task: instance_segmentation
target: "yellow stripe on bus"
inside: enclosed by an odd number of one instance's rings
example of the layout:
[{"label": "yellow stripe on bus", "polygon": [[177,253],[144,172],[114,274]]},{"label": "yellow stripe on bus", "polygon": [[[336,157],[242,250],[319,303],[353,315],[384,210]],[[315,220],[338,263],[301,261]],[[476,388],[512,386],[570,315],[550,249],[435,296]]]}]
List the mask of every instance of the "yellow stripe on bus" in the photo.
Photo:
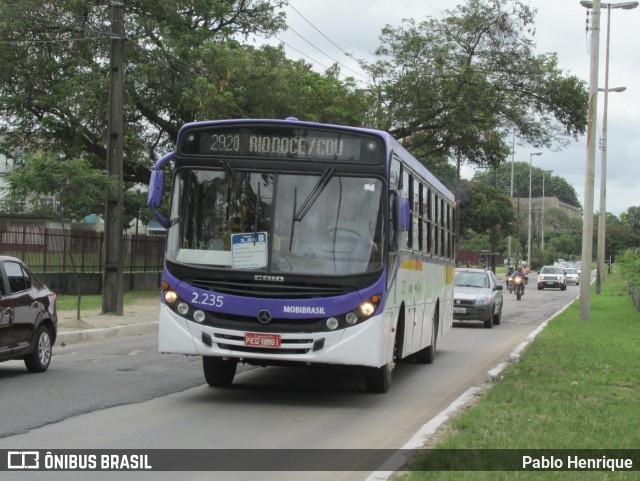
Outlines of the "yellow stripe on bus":
[{"label": "yellow stripe on bus", "polygon": [[455,269],[454,267],[448,267],[446,268],[445,279],[445,284],[448,285],[453,284],[454,281]]},{"label": "yellow stripe on bus", "polygon": [[423,269],[423,262],[418,260],[404,260],[401,264],[400,268],[409,270],[422,271]]}]

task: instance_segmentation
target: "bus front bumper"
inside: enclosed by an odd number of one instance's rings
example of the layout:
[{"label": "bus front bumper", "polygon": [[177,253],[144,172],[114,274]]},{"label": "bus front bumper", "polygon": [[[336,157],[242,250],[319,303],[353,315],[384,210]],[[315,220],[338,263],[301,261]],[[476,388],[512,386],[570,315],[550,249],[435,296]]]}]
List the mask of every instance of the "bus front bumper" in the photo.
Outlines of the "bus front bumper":
[{"label": "bus front bumper", "polygon": [[165,353],[179,353],[188,355],[211,356],[238,359],[246,362],[280,363],[323,364],[356,365],[379,367],[387,362],[390,341],[393,337],[395,328],[391,316],[375,316],[360,324],[346,329],[327,332],[297,333],[280,333],[276,332],[268,334],[216,328],[185,319],[163,304],[160,311],[159,330],[159,351]]}]

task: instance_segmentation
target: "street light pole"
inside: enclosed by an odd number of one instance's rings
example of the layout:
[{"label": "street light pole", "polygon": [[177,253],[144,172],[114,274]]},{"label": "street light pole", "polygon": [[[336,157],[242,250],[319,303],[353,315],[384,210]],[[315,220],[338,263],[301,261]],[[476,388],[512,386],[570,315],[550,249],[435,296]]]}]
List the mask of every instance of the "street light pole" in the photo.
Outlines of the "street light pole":
[{"label": "street light pole", "polygon": [[530,161],[529,165],[530,169],[529,182],[529,198],[528,221],[528,229],[527,252],[527,258],[528,268],[531,269],[531,253],[532,231],[532,157],[542,155],[542,152],[535,152],[530,154]]},{"label": "street light pole", "polygon": [[[585,167],[584,204],[581,259],[582,267],[580,283],[580,320],[585,321],[590,320],[590,294],[593,241],[593,211],[595,156],[595,131],[597,116],[597,88],[598,80],[600,21],[600,0],[595,0],[590,3],[592,10],[590,73],[588,108],[587,143],[587,153]],[[583,0],[582,5],[587,6]]]},{"label": "street light pole", "polygon": [[607,158],[607,130],[608,92],[611,91],[621,92],[627,89],[624,87],[613,89],[609,89],[609,56],[610,34],[610,16],[612,8],[617,8],[632,9],[638,7],[638,2],[626,2],[619,4],[605,4],[607,7],[607,31],[605,53],[605,84],[604,89],[597,89],[604,92],[603,117],[603,122],[601,142],[601,168],[600,191],[599,217],[598,230],[597,259],[596,290],[596,294],[601,294],[601,284],[604,280],[604,273],[606,237],[606,180]]},{"label": "street light pole", "polygon": [[[511,200],[513,203],[514,187],[514,168],[515,146],[515,128],[513,132],[512,148],[511,155],[512,153],[511,164],[511,175],[510,194]],[[511,265],[512,249],[512,237],[513,236],[509,235],[508,240],[508,265]]]}]

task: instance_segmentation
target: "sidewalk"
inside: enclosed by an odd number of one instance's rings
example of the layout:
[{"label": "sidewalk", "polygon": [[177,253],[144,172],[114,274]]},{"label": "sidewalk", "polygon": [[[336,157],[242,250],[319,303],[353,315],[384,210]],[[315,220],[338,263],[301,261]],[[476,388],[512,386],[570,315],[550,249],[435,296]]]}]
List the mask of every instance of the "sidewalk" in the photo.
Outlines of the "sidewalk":
[{"label": "sidewalk", "polygon": [[81,309],[81,321],[76,320],[77,314],[75,310],[58,310],[58,333],[56,345],[61,346],[82,342],[91,342],[115,338],[151,334],[157,333],[160,304],[160,297],[151,299],[141,299],[134,304],[126,304],[123,308],[123,316],[112,314],[103,314],[98,310]]}]

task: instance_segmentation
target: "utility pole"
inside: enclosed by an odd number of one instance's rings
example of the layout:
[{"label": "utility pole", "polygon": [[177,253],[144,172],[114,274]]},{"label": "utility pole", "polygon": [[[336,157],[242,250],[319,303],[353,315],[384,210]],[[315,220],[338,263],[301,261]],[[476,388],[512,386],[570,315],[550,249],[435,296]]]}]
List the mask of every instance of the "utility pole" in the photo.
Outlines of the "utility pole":
[{"label": "utility pole", "polygon": [[594,186],[595,178],[595,159],[597,107],[598,72],[600,33],[600,0],[594,0],[592,9],[590,76],[588,110],[587,143],[587,153],[585,171],[584,212],[582,238],[582,254],[581,258],[582,266],[580,285],[580,320],[587,322],[590,318],[591,283],[593,240]]},{"label": "utility pole", "polygon": [[102,291],[102,313],[114,313],[118,315],[123,315],[123,241],[122,237],[123,221],[123,166],[124,130],[123,111],[124,77],[124,5],[121,1],[112,1],[112,21],[111,44],[109,106],[107,152],[107,172],[116,179],[115,185],[107,192],[105,204],[105,222]]}]

